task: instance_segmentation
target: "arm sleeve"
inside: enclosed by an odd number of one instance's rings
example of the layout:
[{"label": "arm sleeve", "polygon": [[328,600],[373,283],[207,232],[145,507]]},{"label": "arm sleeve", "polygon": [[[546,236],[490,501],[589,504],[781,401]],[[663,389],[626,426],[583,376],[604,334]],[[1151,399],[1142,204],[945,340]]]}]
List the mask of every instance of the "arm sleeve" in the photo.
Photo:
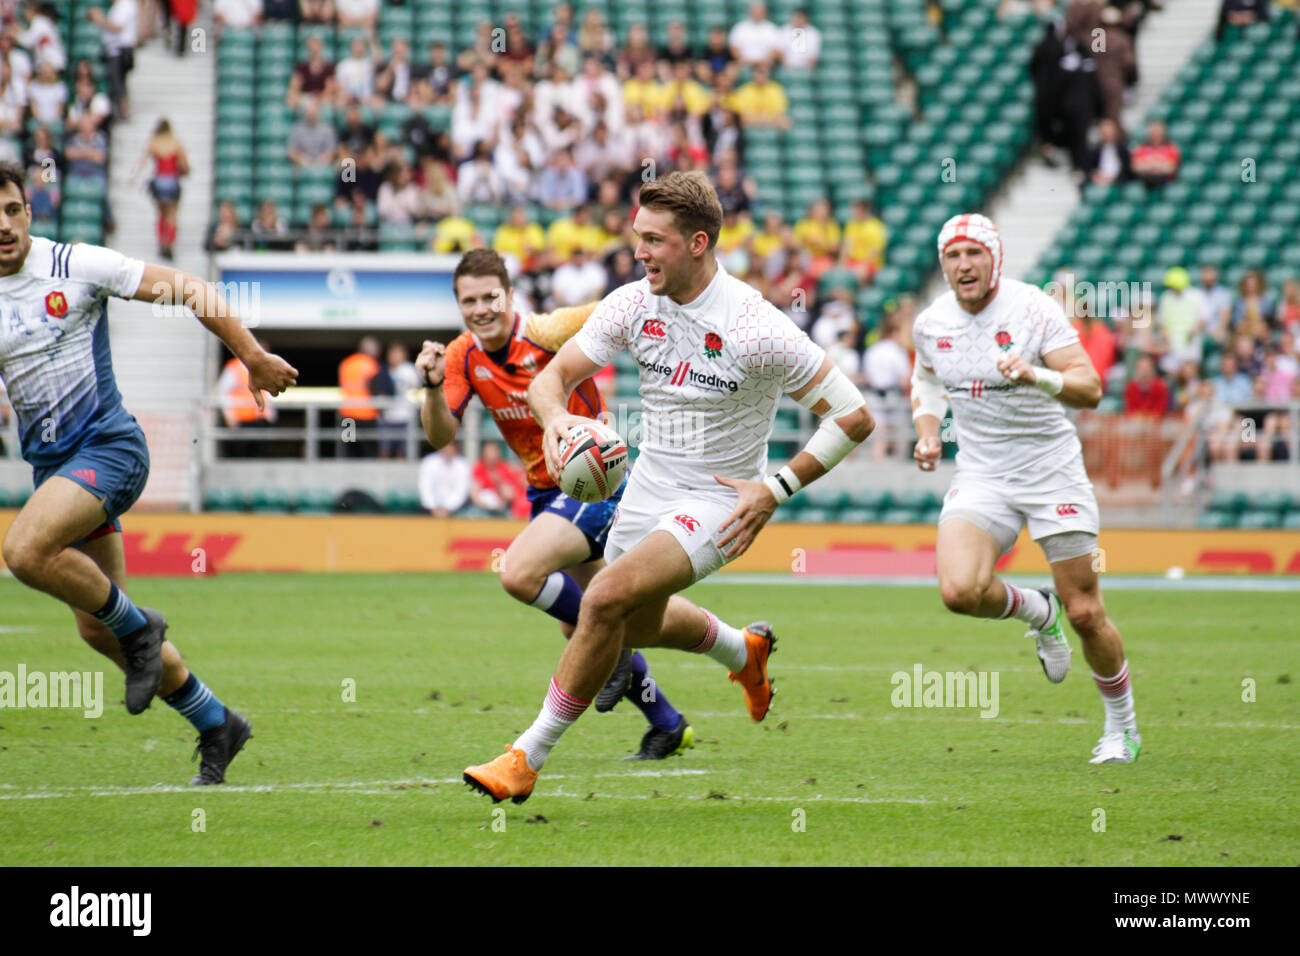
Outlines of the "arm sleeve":
[{"label": "arm sleeve", "polygon": [[1051,352],[1080,342],[1078,333],[1069,322],[1061,305],[1044,292],[1038,289],[1032,308],[1039,312],[1036,321],[1043,325],[1043,338],[1040,353],[1045,356]]},{"label": "arm sleeve", "polygon": [[534,343],[550,351],[555,352],[581,329],[596,309],[597,302],[576,306],[558,308],[549,313],[533,314],[529,316],[525,330],[525,336]]},{"label": "arm sleeve", "polygon": [[443,391],[449,410],[459,421],[462,417],[464,410],[474,393],[467,372],[468,347],[462,339],[456,338],[449,346],[444,354],[445,366],[445,377],[443,385]]},{"label": "arm sleeve", "polygon": [[765,300],[755,296],[745,304],[738,323],[741,353],[746,364],[752,371],[775,376],[781,381],[781,391],[787,394],[796,391],[808,383],[818,371],[826,356],[824,350],[817,345],[782,312]]},{"label": "arm sleeve", "polygon": [[145,266],[142,260],[131,258],[104,247],[81,243],[71,246],[68,274],[72,277],[92,284],[98,288],[126,299],[133,298],[140,286]]},{"label": "arm sleeve", "polygon": [[627,348],[638,311],[644,300],[644,293],[636,288],[621,287],[601,300],[586,321],[574,336],[583,353],[597,365],[604,366],[609,365],[617,354]]}]

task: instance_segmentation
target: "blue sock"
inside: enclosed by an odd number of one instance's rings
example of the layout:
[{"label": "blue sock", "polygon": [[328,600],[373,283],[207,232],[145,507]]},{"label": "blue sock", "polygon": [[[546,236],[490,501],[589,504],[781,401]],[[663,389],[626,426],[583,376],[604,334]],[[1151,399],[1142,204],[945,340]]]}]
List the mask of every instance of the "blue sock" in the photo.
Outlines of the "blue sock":
[{"label": "blue sock", "polygon": [[537,596],[529,605],[542,610],[561,621],[576,626],[583,590],[574,579],[562,572],[557,571],[548,576]]},{"label": "blue sock", "polygon": [[191,673],[185,683],[177,690],[164,698],[165,702],[192,723],[196,730],[201,732],[222,725],[226,719],[226,707],[201,680]]},{"label": "blue sock", "polygon": [[130,600],[125,593],[118,588],[116,584],[110,581],[110,592],[106,603],[92,615],[107,627],[116,638],[120,639],[146,626],[148,622],[142,613]]},{"label": "blue sock", "polygon": [[677,728],[681,715],[671,704],[656,683],[649,679],[649,664],[639,650],[632,655],[630,684],[625,696],[634,703],[652,725],[658,729],[671,732]]}]

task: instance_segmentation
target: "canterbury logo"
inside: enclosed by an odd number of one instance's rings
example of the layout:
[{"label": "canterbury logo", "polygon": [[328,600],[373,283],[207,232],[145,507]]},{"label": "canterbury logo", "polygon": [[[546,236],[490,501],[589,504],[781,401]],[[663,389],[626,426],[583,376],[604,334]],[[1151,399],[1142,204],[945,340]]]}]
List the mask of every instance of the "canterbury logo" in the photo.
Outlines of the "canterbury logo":
[{"label": "canterbury logo", "polygon": [[941,337],[937,339],[936,346],[938,350],[949,351],[953,349],[952,340],[950,337]]},{"label": "canterbury logo", "polygon": [[667,333],[662,320],[647,320],[642,327],[642,334],[654,338],[664,339]]},{"label": "canterbury logo", "polygon": [[1077,516],[1078,512],[1076,508],[1073,504],[1059,504],[1056,508],[1057,514],[1060,516]]},{"label": "canterbury logo", "polygon": [[93,469],[79,469],[70,473],[75,477],[79,478],[93,486],[97,487],[96,477]]},{"label": "canterbury logo", "polygon": [[697,531],[699,526],[698,520],[686,515],[679,514],[674,517],[674,521],[676,522],[689,532],[693,533]]}]

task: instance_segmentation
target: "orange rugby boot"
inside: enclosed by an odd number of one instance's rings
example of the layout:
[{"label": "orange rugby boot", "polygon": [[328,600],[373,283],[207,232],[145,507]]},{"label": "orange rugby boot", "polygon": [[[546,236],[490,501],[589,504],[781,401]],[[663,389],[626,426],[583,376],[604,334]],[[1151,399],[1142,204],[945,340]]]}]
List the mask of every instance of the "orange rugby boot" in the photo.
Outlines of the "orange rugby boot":
[{"label": "orange rugby boot", "polygon": [[729,672],[731,682],[740,684],[744,693],[751,721],[761,722],[767,714],[774,691],[772,684],[767,675],[767,659],[774,649],[776,638],[769,624],[763,621],[750,624],[743,632],[748,651],[748,658],[745,666],[739,673]]},{"label": "orange rugby boot", "polygon": [[529,769],[524,751],[507,746],[504,753],[488,763],[467,768],[463,775],[463,780],[480,793],[491,796],[496,803],[508,798],[517,804],[522,804],[531,794],[539,772]]}]

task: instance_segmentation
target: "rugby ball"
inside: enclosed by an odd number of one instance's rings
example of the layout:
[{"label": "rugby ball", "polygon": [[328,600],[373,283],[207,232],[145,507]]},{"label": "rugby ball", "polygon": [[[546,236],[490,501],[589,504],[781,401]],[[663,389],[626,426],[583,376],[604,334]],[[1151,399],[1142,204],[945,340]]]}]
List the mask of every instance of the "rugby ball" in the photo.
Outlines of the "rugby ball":
[{"label": "rugby ball", "polygon": [[588,503],[606,500],[621,486],[628,467],[628,450],[625,442],[613,429],[594,421],[573,427],[560,444],[558,465],[559,487],[569,497]]}]

